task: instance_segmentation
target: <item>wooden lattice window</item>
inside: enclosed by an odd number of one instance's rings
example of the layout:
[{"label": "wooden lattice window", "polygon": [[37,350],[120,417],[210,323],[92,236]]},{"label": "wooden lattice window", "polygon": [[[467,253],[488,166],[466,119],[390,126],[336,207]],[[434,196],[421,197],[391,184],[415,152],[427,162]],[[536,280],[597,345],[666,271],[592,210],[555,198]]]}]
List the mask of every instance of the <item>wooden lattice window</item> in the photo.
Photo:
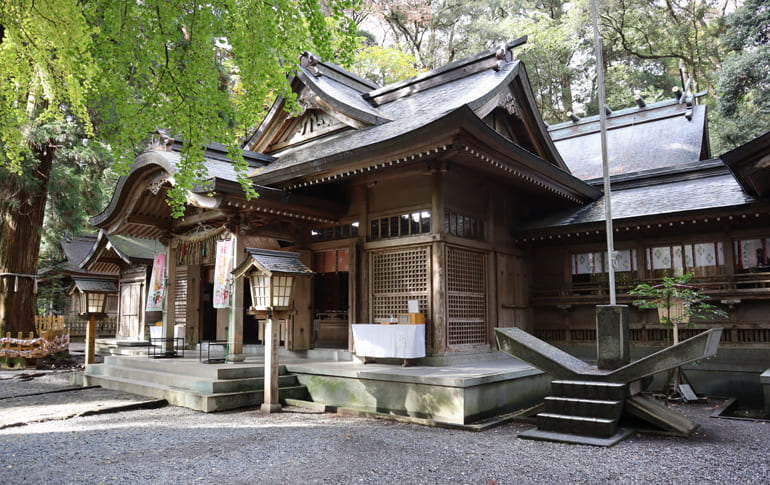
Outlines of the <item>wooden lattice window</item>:
[{"label": "wooden lattice window", "polygon": [[421,234],[431,233],[431,215],[430,211],[423,211],[387,217],[375,218],[370,221],[370,233],[369,238],[373,241],[382,239],[411,236]]},{"label": "wooden lattice window", "polygon": [[450,234],[462,237],[480,240],[484,239],[483,221],[474,217],[457,213],[449,210],[445,210],[444,217],[444,232]]},{"label": "wooden lattice window", "polygon": [[311,230],[311,241],[315,242],[336,240],[346,238],[358,236],[359,232],[359,224],[357,221],[352,223],[335,225],[322,228],[315,228]]},{"label": "wooden lattice window", "polygon": [[487,343],[486,320],[486,254],[457,248],[447,248],[446,256],[447,292],[447,336],[449,345],[461,345]]},{"label": "wooden lattice window", "polygon": [[428,314],[428,299],[430,288],[430,249],[426,247],[413,248],[373,253],[371,258],[372,272],[372,318],[377,319],[382,319],[408,312],[408,300],[418,300],[420,312]]}]

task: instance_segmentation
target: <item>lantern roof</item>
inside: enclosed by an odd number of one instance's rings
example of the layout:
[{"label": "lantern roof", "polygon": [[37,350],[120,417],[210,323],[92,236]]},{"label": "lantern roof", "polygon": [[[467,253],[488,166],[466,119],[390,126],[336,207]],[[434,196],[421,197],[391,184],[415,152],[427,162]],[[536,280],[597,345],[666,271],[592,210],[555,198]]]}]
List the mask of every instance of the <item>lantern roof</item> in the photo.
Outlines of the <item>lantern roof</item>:
[{"label": "lantern roof", "polygon": [[269,276],[278,275],[305,276],[311,276],[313,273],[311,269],[301,262],[299,253],[293,252],[251,248],[246,248],[247,256],[232,272],[236,279],[242,277],[252,268],[256,268]]},{"label": "lantern roof", "polygon": [[117,293],[118,289],[114,281],[106,279],[84,278],[73,278],[74,281],[68,292],[71,296],[76,290],[83,292],[102,293]]}]

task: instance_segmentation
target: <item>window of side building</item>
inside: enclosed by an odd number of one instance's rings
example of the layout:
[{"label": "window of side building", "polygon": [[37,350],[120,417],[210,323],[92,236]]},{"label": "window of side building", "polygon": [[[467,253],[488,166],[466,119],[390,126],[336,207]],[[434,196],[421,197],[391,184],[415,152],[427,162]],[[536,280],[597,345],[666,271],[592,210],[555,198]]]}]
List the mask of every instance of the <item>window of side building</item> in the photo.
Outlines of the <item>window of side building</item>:
[{"label": "window of side building", "polygon": [[647,269],[651,278],[661,278],[665,276],[680,276],[691,272],[697,277],[705,277],[726,273],[723,244],[719,242],[701,242],[684,244],[650,247],[645,250]]},{"label": "window of side building", "polygon": [[[572,283],[591,285],[608,281],[609,258],[607,258],[607,251],[602,252],[596,252],[576,253],[571,255],[572,279]],[[632,249],[615,250],[615,276],[617,284],[632,284],[636,277],[636,250]]]},{"label": "window of side building", "polygon": [[768,243],[770,238],[758,238],[754,239],[743,239],[734,241],[734,249],[736,272],[770,272],[770,257],[768,257]]}]

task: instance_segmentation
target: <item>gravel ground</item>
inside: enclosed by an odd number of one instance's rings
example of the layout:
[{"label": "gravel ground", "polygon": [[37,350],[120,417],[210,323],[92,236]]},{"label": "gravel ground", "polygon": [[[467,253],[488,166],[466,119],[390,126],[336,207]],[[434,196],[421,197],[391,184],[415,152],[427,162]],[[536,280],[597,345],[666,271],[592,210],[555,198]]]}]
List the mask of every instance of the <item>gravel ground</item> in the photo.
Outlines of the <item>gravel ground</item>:
[{"label": "gravel ground", "polygon": [[[266,416],[255,410],[207,414],[173,406],[43,422],[0,430],[0,484],[17,483],[86,484],[109,483],[190,483],[201,482],[259,484],[444,484],[651,483],[715,483],[770,484],[770,423],[708,418],[721,401],[711,401],[695,405],[685,405],[677,408],[702,426],[690,439],[636,435],[611,448],[604,448],[520,440],[516,434],[532,426],[516,422],[479,433],[427,427],[418,425],[317,413],[286,407],[283,413]],[[13,380],[4,380],[0,387],[12,385]]]}]

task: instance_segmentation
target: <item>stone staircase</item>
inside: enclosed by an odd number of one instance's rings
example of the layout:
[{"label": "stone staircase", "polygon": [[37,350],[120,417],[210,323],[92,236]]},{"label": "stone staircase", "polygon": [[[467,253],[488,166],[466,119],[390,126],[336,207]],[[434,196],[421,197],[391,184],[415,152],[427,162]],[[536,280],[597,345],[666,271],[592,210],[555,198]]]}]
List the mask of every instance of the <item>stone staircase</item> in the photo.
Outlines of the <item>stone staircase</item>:
[{"label": "stone staircase", "polygon": [[559,441],[581,443],[595,441],[592,439],[611,440],[618,436],[620,419],[623,411],[624,402],[628,394],[627,385],[620,383],[568,380],[556,380],[551,383],[551,395],[544,399],[544,412],[536,414],[537,429],[529,432],[522,433],[522,437],[537,439],[552,439],[560,437]]},{"label": "stone staircase", "polygon": [[[97,385],[107,388],[165,400],[171,404],[206,412],[212,412],[260,405],[264,399],[264,366],[252,364],[203,364],[191,359],[150,359],[146,357],[105,356],[103,364],[88,365],[84,377],[84,385]],[[307,389],[298,383],[297,377],[288,373],[282,364],[279,368],[279,396],[281,400],[288,398],[303,400],[310,400]]]}]

